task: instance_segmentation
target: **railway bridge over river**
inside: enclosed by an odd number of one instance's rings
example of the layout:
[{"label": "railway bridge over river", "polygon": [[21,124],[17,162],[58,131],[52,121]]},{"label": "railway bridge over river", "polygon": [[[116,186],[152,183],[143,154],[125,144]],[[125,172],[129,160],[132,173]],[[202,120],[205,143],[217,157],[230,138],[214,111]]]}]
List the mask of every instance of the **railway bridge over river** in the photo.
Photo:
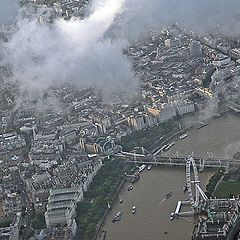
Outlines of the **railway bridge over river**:
[{"label": "railway bridge over river", "polygon": [[[147,154],[149,155],[141,154],[136,154],[134,153],[122,152],[114,155],[118,158],[125,159],[127,163],[128,162],[133,162],[137,164],[147,164],[156,165],[177,166],[186,166],[187,159],[189,158],[189,154],[188,156],[184,155],[180,155],[177,150],[177,152],[173,155],[163,154],[159,155],[155,155]],[[218,168],[222,167],[226,169],[227,171],[229,167],[234,167],[240,166],[240,160],[229,158],[227,155],[223,157],[217,157],[212,154],[214,153],[208,152],[202,156],[197,156],[193,151],[191,155],[194,158],[196,165],[199,169],[199,171],[203,171],[205,167],[212,168]]]}]

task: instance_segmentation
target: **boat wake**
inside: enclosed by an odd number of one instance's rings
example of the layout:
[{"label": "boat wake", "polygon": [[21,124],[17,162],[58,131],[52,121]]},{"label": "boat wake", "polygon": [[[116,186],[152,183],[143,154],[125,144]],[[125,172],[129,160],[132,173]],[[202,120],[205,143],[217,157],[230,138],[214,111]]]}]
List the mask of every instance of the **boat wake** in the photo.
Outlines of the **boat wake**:
[{"label": "boat wake", "polygon": [[168,192],[165,196],[161,201],[159,204],[160,207],[165,201],[167,199],[172,195],[172,192]]}]

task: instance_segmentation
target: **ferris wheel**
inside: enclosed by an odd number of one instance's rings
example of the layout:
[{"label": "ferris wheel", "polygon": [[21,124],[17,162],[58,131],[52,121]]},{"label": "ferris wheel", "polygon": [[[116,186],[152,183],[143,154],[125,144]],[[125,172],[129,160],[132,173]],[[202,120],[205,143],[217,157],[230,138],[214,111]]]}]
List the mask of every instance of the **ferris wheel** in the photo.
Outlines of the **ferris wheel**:
[{"label": "ferris wheel", "polygon": [[189,196],[189,199],[191,203],[193,209],[195,209],[199,206],[200,200],[201,199],[203,199],[205,202],[208,198],[204,192],[201,188],[199,184],[200,184],[198,172],[195,160],[194,159],[191,155],[187,160],[186,163],[186,184]]}]

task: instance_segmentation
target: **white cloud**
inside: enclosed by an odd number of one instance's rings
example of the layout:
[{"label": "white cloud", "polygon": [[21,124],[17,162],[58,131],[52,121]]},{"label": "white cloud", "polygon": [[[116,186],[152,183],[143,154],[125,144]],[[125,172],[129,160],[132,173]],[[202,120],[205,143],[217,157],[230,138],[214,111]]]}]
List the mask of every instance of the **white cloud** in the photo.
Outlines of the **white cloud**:
[{"label": "white cloud", "polygon": [[58,85],[64,83],[70,83],[75,84],[81,87],[96,87],[106,91],[110,90],[120,92],[124,92],[134,90],[137,84],[132,72],[130,64],[127,59],[121,52],[126,44],[125,40],[113,40],[105,38],[104,35],[112,24],[116,15],[121,12],[124,2],[123,0],[97,0],[93,5],[92,13],[85,20],[73,19],[67,21],[60,19],[56,20],[51,26],[44,24],[40,24],[36,21],[30,21],[26,19],[19,20],[17,24],[18,29],[9,42],[5,44],[5,60],[11,64],[12,70],[15,77],[23,83],[24,87],[30,90],[42,89],[46,89],[52,85]]}]

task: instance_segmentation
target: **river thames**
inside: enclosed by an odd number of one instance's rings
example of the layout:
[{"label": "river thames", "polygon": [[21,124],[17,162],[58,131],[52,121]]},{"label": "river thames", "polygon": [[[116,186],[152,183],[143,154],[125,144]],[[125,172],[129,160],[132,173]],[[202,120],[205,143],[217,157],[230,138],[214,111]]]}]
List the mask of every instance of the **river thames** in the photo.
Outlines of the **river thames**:
[{"label": "river thames", "polygon": [[[109,213],[102,228],[107,231],[106,240],[163,240],[167,239],[172,240],[190,240],[193,228],[193,219],[189,219],[179,218],[172,221],[169,219],[170,213],[174,211],[178,200],[184,200],[188,198],[188,195],[183,193],[183,187],[185,184],[185,169],[182,167],[154,167],[150,170],[144,170],[141,174],[140,180],[133,185],[133,191],[126,191],[130,184],[126,183],[121,190],[112,209]],[[178,150],[180,154],[191,154],[193,150],[197,155],[203,156],[207,152],[212,152],[217,156],[222,156],[227,154],[231,156],[237,152],[240,147],[240,116],[233,114],[225,114],[222,118],[211,120],[206,127],[199,129],[193,129],[188,133],[188,137],[177,142],[169,152],[170,156]],[[216,170],[210,169],[206,169],[200,176],[201,186],[204,189],[209,179]],[[123,212],[121,221],[113,223],[111,218],[119,211]],[[173,195],[161,204],[161,201],[170,190]],[[136,213],[132,215],[131,211],[133,206],[136,206]],[[119,203],[119,199],[123,199],[123,203]]]}]

